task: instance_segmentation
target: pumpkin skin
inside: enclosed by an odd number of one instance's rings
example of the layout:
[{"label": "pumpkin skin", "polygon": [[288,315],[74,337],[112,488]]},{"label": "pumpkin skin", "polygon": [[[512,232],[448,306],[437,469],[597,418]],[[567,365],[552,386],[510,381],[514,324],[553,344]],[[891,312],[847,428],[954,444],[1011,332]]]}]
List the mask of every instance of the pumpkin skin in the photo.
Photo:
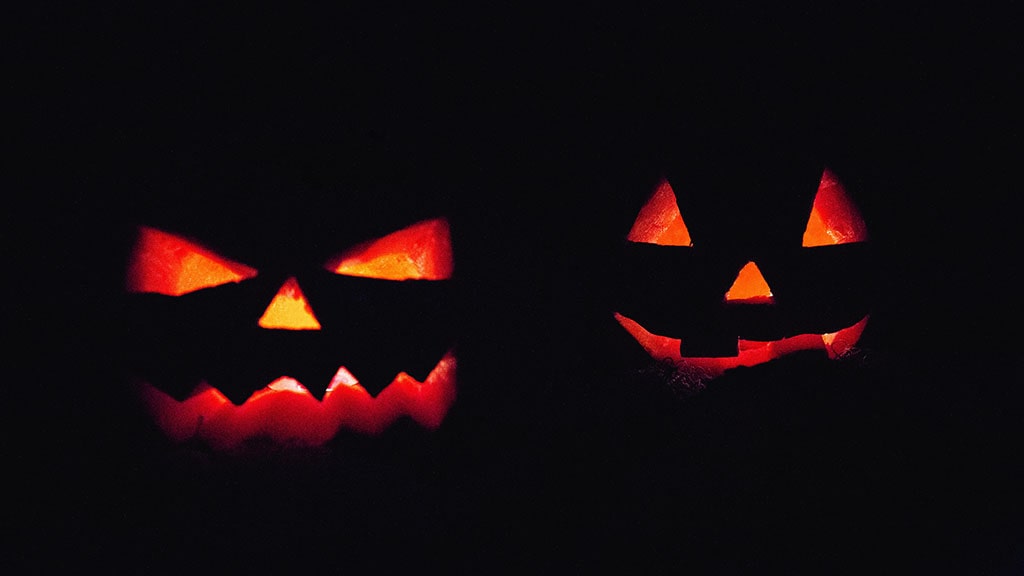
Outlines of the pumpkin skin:
[{"label": "pumpkin skin", "polygon": [[668,172],[655,182],[621,246],[622,274],[617,293],[615,319],[652,358],[665,360],[712,379],[740,366],[755,366],[799,351],[820,350],[832,358],[844,355],[857,343],[868,323],[872,284],[867,226],[852,198],[833,171],[813,161],[772,157],[750,169],[723,170],[720,163],[708,169],[692,168]]},{"label": "pumpkin skin", "polygon": [[[449,220],[427,205],[431,202],[365,183],[374,193],[356,193],[298,179],[292,191],[274,176],[228,177],[231,190],[256,189],[275,201],[240,206],[234,193],[162,192],[137,212],[125,258],[125,359],[134,393],[155,425],[173,442],[198,442],[219,451],[250,446],[323,446],[343,431],[375,437],[406,419],[428,432],[439,428],[456,396],[455,324],[449,296],[453,265]],[[209,174],[201,172],[191,180],[196,188],[208,187]]]}]

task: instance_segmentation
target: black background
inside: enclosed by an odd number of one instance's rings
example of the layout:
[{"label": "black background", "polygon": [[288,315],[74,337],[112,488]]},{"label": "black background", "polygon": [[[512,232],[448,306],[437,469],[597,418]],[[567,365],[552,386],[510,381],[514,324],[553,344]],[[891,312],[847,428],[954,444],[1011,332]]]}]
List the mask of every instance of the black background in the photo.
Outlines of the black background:
[{"label": "black background", "polygon": [[[934,9],[814,10],[530,11],[508,7],[457,13],[378,8],[298,14],[238,9],[42,9],[25,17],[12,51],[14,97],[7,109],[16,134],[5,246],[11,258],[12,334],[24,346],[10,357],[9,505],[4,560],[16,567],[119,567],[135,570],[379,571],[391,568],[586,570],[737,572],[938,571],[942,573],[1013,574],[1024,564],[1020,496],[1020,389],[1014,342],[1012,182],[1014,38],[1004,14],[935,13]],[[342,438],[331,449],[228,457],[167,445],[122,394],[121,284],[129,232],[140,215],[164,213],[195,228],[254,238],[270,251],[301,247],[303,222],[383,222],[392,214],[382,202],[415,212],[439,206],[450,213],[455,244],[461,394],[442,430],[432,435],[401,427],[378,439]],[[735,163],[730,142],[753,142],[774,154],[812,150],[827,158],[858,202],[871,232],[879,281],[877,303],[857,355],[837,362],[803,354],[722,377],[697,396],[683,397],[660,382],[612,319],[607,287],[616,272],[610,257],[657,172],[677,154],[703,153],[724,167]],[[254,179],[299,201],[293,220],[266,234],[260,224],[277,208],[243,192]]]}]

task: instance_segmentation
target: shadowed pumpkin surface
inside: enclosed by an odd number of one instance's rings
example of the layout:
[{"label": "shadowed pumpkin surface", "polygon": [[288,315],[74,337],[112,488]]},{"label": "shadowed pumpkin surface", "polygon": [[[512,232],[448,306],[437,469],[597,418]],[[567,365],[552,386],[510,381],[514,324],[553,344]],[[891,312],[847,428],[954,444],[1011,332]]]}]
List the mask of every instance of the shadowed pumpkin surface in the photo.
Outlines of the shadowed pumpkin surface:
[{"label": "shadowed pumpkin surface", "polygon": [[[731,10],[717,26],[696,6],[682,14],[584,12],[531,14],[466,9],[448,20],[432,7],[382,13],[384,7],[352,4],[292,21],[286,10],[232,9],[37,7],[43,17],[20,27],[34,42],[15,52],[13,121],[30,127],[19,147],[30,171],[10,193],[33,202],[8,214],[16,296],[14,336],[27,344],[9,360],[19,372],[8,390],[12,529],[4,559],[23,572],[101,566],[108,571],[301,573],[307,570],[476,573],[502,566],[525,573],[590,571],[722,573],[1013,573],[1021,561],[1021,388],[1008,380],[1017,328],[1002,293],[1012,239],[1011,168],[1016,160],[1002,136],[1017,99],[1011,87],[1012,17],[970,41],[981,12],[940,21],[941,6],[918,10]],[[457,337],[458,397],[435,432],[402,418],[375,437],[341,432],[322,447],[284,447],[253,441],[231,455],[171,442],[125,391],[124,363],[170,362],[149,376],[188,397],[196,370],[222,366],[217,378],[239,401],[286,373],[307,388],[326,389],[342,364],[365,385],[388,383],[400,369],[424,379],[453,342],[411,334]],[[759,365],[728,370],[695,395],[687,373],[655,361],[613,317],[620,310],[649,330],[713,352],[738,346],[736,331],[678,316],[700,295],[716,310],[743,266],[754,261],[778,307],[795,298],[808,305],[807,323],[825,319],[817,303],[864,296],[855,245],[802,246],[824,165],[841,179],[868,226],[876,286],[870,318],[852,353],[832,361],[819,351],[799,351]],[[361,243],[443,215],[451,225],[454,276],[415,298],[381,279],[335,276],[322,265]],[[258,275],[178,297],[141,293],[126,307],[125,271],[139,224],[189,238]],[[642,259],[645,276],[622,274],[623,239],[661,178],[671,183],[692,245],[630,246],[693,256]],[[278,294],[297,306],[304,329],[287,330],[277,317],[258,322]],[[715,245],[705,293],[685,266]],[[415,345],[353,353],[370,340],[406,337]],[[624,278],[637,289],[636,311],[616,307]],[[126,325],[144,307],[152,321],[122,332],[106,328]],[[409,312],[437,311],[442,321],[417,324]],[[770,322],[754,340],[784,338]],[[340,341],[316,344],[337,327]],[[820,250],[839,258],[796,258]],[[794,333],[830,333],[825,324]],[[187,315],[158,303],[187,304]],[[181,331],[156,337],[156,325]]]}]

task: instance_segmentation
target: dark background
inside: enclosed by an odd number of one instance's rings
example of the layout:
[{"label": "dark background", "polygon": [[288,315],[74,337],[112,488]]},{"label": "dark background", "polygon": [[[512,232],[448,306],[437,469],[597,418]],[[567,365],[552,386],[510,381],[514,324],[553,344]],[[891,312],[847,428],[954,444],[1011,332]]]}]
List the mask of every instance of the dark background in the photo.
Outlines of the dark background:
[{"label": "dark background", "polygon": [[[5,239],[12,266],[13,333],[25,346],[10,357],[9,507],[5,561],[18,568],[104,566],[134,569],[379,570],[395,568],[582,570],[608,566],[639,571],[749,572],[778,567],[790,572],[936,570],[942,573],[1014,574],[1022,567],[1020,400],[1014,341],[1012,159],[1017,138],[1011,83],[1016,42],[1004,14],[962,14],[913,9],[564,12],[493,9],[456,13],[380,8],[297,14],[246,9],[90,10],[50,8],[27,15],[11,52],[15,94],[7,109],[16,135]],[[196,229],[254,238],[270,251],[301,247],[303,225],[386,220],[392,203],[412,212],[442,207],[453,222],[461,397],[436,435],[401,427],[378,439],[341,437],[330,449],[228,457],[167,445],[123,395],[120,282],[131,228],[141,216],[161,213]],[[808,353],[725,375],[692,397],[664,385],[611,317],[612,255],[657,173],[681,154],[703,153],[722,166],[737,164],[732,141],[773,154],[813,152],[827,158],[857,202],[871,231],[878,283],[871,321],[855,355],[833,363]],[[291,222],[269,232],[258,225],[279,208],[245,192],[253,180],[299,201]]]}]

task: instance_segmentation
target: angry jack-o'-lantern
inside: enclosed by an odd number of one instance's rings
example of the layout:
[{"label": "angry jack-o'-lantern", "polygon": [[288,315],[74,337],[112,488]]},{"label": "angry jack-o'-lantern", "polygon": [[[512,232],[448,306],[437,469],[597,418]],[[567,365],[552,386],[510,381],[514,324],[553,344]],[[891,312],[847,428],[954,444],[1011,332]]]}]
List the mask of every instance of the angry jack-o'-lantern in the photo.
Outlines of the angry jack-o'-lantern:
[{"label": "angry jack-o'-lantern", "polygon": [[254,440],[279,445],[321,446],[343,429],[370,435],[380,434],[401,418],[409,418],[430,431],[439,427],[455,398],[455,361],[445,288],[454,268],[448,219],[438,217],[421,220],[315,259],[300,259],[293,267],[274,260],[266,271],[198,238],[153,226],[139,226],[128,260],[126,284],[130,305],[131,362],[139,398],[159,428],[173,441],[198,441],[219,449],[230,449]]},{"label": "angry jack-o'-lantern", "polygon": [[[761,364],[798,351],[821,350],[831,358],[843,355],[857,343],[868,322],[867,228],[858,209],[836,175],[828,169],[814,171],[783,166],[754,175],[748,183],[741,174],[731,180],[724,174],[662,177],[644,204],[627,235],[622,260],[626,270],[615,319],[651,357],[688,369],[703,378],[716,377],[732,368]],[[772,189],[785,191],[785,199],[771,193]],[[742,192],[727,192],[734,185]]]}]

